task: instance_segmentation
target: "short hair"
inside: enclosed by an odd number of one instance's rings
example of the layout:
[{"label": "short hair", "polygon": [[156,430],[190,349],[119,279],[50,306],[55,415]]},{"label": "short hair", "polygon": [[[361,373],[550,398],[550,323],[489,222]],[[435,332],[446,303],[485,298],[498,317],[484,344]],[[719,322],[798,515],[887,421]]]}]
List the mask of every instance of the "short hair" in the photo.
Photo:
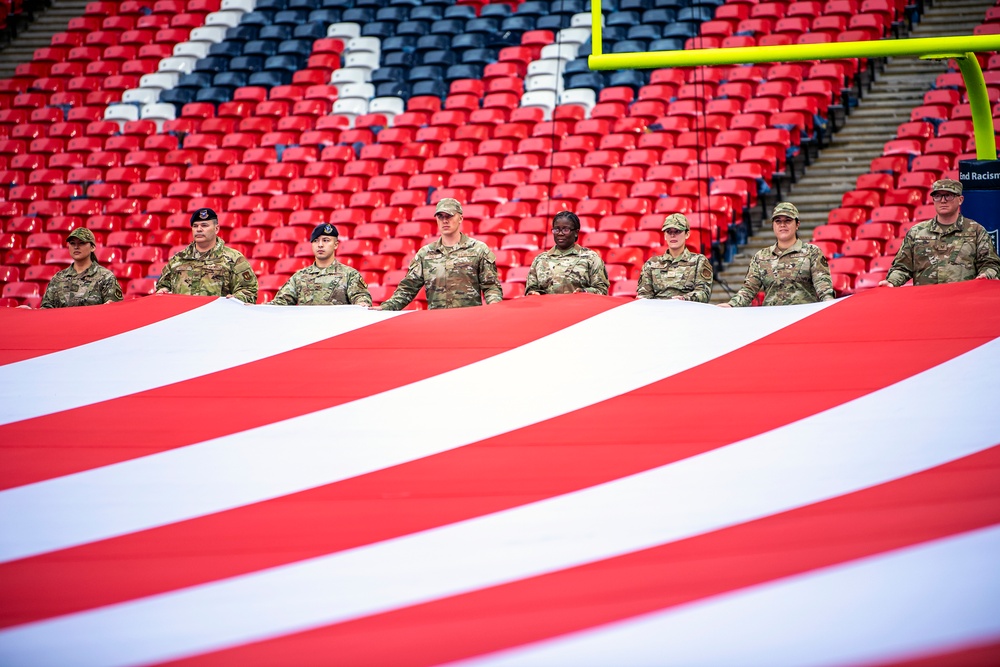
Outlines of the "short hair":
[{"label": "short hair", "polygon": [[581,226],[579,217],[574,213],[565,209],[555,215],[552,222],[552,227],[557,222],[561,220],[568,220],[573,226],[574,231],[579,231]]}]

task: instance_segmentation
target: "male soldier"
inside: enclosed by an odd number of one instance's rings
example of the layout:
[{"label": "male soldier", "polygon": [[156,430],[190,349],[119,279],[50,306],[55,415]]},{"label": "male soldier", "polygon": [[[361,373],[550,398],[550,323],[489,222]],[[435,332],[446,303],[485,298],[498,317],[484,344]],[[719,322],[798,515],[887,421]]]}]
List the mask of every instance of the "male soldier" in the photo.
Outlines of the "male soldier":
[{"label": "male soldier", "polygon": [[407,274],[397,287],[391,298],[381,304],[380,310],[399,310],[407,306],[417,294],[422,286],[426,287],[428,309],[480,306],[484,298],[487,304],[498,303],[503,299],[493,252],[482,242],[466,236],[461,230],[463,217],[461,204],[453,198],[443,198],[437,203],[435,215],[441,238],[421,248],[409,265]]},{"label": "male soldier", "polygon": [[238,299],[249,304],[255,303],[258,289],[257,279],[247,259],[236,249],[227,247],[218,236],[219,226],[218,217],[212,209],[200,208],[191,215],[193,241],[189,246],[175,255],[169,260],[156,284],[156,294],[167,293],[210,296],[225,296]]},{"label": "male soldier", "polygon": [[914,285],[923,285],[964,281],[972,279],[997,279],[1000,275],[1000,261],[985,228],[977,222],[961,215],[960,207],[964,200],[962,183],[952,179],[941,179],[932,184],[931,195],[936,214],[934,218],[916,224],[908,231],[886,278],[878,285],[897,287],[912,279]]},{"label": "male soldier", "polygon": [[95,254],[96,242],[94,234],[87,228],[77,228],[68,235],[67,242],[73,264],[55,274],[49,282],[39,308],[52,308],[97,305],[112,302],[122,301],[123,297],[120,285],[111,271],[99,265]]},{"label": "male soldier", "polygon": [[707,258],[702,254],[690,252],[685,245],[690,233],[690,223],[683,214],[675,213],[666,217],[662,227],[665,237],[667,252],[649,259],[642,268],[637,290],[637,298],[686,300],[707,303],[711,295],[713,283],[713,271]]},{"label": "male soldier", "polygon": [[579,218],[571,211],[563,211],[556,214],[552,223],[552,229],[554,248],[537,255],[531,265],[526,283],[526,295],[555,294],[581,292],[608,295],[609,282],[605,265],[599,254],[593,250],[581,247],[577,242],[580,228]]},{"label": "male soldier", "polygon": [[315,263],[293,274],[277,293],[271,303],[277,305],[360,305],[370,307],[372,303],[371,297],[364,279],[358,271],[337,261],[335,257],[335,252],[339,244],[339,233],[335,226],[326,223],[316,226],[311,235],[312,248],[315,258]]},{"label": "male soldier", "polygon": [[736,307],[749,306],[762,288],[765,294],[763,306],[801,304],[832,300],[835,296],[827,260],[817,246],[803,243],[797,236],[799,225],[799,213],[796,207],[788,202],[780,202],[774,207],[771,219],[776,243],[757,252],[752,258],[744,284],[737,294],[719,307]]}]

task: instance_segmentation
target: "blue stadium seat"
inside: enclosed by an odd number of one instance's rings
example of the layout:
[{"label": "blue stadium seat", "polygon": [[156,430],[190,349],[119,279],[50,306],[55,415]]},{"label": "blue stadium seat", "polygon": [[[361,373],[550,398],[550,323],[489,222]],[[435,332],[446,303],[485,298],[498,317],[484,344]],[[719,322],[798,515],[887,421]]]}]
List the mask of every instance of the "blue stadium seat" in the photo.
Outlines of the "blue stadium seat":
[{"label": "blue stadium seat", "polygon": [[[607,0],[601,2],[601,9],[603,14],[607,14],[618,10],[618,4],[617,0]],[[585,11],[590,13],[592,8],[590,0],[585,0]]]},{"label": "blue stadium seat", "polygon": [[299,70],[304,63],[304,59],[294,55],[277,55],[266,58],[264,66],[266,70],[276,70],[289,72],[291,74]]},{"label": "blue stadium seat", "polygon": [[460,64],[449,67],[446,71],[444,79],[449,82],[460,79],[480,79],[482,76],[482,67],[477,65],[464,64]]},{"label": "blue stadium seat", "polygon": [[431,24],[430,32],[430,36],[438,36],[447,39],[447,36],[461,34],[464,30],[465,21],[458,19],[446,18],[441,20],[435,21]]},{"label": "blue stadium seat", "polygon": [[637,39],[647,41],[658,39],[662,36],[662,27],[650,24],[632,26],[628,31],[627,36],[628,39]]},{"label": "blue stadium seat", "polygon": [[255,6],[255,10],[270,10],[273,12],[281,11],[288,7],[288,0],[258,0]]},{"label": "blue stadium seat", "polygon": [[241,25],[229,28],[226,32],[226,37],[225,41],[218,44],[214,44],[213,47],[223,45],[231,42],[244,42],[257,39],[259,35],[259,26],[253,25]]},{"label": "blue stadium seat", "polygon": [[383,54],[399,51],[406,52],[413,52],[416,50],[417,38],[410,35],[396,35],[383,40],[381,46],[381,50]]},{"label": "blue stadium seat", "polygon": [[229,67],[230,71],[250,72],[261,71],[264,67],[264,58],[260,56],[239,56],[230,60]]},{"label": "blue stadium seat", "polygon": [[611,73],[608,82],[609,86],[627,86],[637,91],[648,82],[645,71],[635,70],[620,70]]},{"label": "blue stadium seat", "polygon": [[612,48],[612,53],[626,53],[647,51],[648,43],[644,40],[627,39],[614,44]]},{"label": "blue stadium seat", "polygon": [[674,37],[672,38],[665,38],[654,40],[649,44],[648,49],[650,51],[664,51],[683,50],[685,45],[686,38],[680,38]]},{"label": "blue stadium seat", "polygon": [[409,18],[411,20],[435,21],[444,18],[444,13],[441,7],[431,6],[416,6],[410,11]]},{"label": "blue stadium seat", "polygon": [[328,26],[331,24],[339,22],[342,20],[342,15],[340,10],[336,9],[316,9],[309,13],[308,21],[312,23],[321,23]]},{"label": "blue stadium seat", "polygon": [[216,74],[213,80],[213,86],[233,89],[247,85],[248,73],[240,71],[228,71]]},{"label": "blue stadium seat", "polygon": [[448,7],[444,10],[443,17],[446,19],[459,19],[463,21],[476,18],[476,12],[474,6],[470,5],[453,5]]},{"label": "blue stadium seat", "polygon": [[261,27],[258,39],[263,40],[283,41],[292,38],[292,25],[287,25],[274,24]]},{"label": "blue stadium seat", "polygon": [[394,35],[396,24],[385,22],[380,22],[376,21],[367,24],[362,27],[361,35],[369,37],[377,37],[381,39]]},{"label": "blue stadium seat", "polygon": [[252,25],[261,26],[271,25],[273,22],[273,18],[274,12],[268,11],[254,11],[250,12],[244,13],[240,20],[240,25],[247,26]]},{"label": "blue stadium seat", "polygon": [[310,44],[317,39],[324,38],[326,34],[329,24],[333,22],[314,21],[310,21],[294,27],[292,34],[293,39],[308,40]]},{"label": "blue stadium seat", "polygon": [[571,19],[570,15],[560,14],[551,14],[546,16],[538,17],[536,25],[536,29],[541,30],[549,30],[556,31],[570,27]]},{"label": "blue stadium seat", "polygon": [[542,16],[550,13],[549,3],[538,0],[527,0],[517,7],[516,14],[521,15],[527,15]]},{"label": "blue stadium seat", "polygon": [[418,37],[429,34],[431,23],[426,21],[413,20],[401,21],[396,27],[394,34],[401,35],[409,35]]},{"label": "blue stadium seat", "polygon": [[273,25],[283,25],[293,27],[306,22],[308,15],[308,11],[302,10],[283,10],[276,13],[273,20]]},{"label": "blue stadium seat", "polygon": [[[563,72],[564,78],[564,82],[568,83],[568,77],[572,76],[572,75],[591,71],[586,58],[577,58],[565,64]],[[570,87],[567,84],[566,87]]]},{"label": "blue stadium seat", "polygon": [[320,7],[320,0],[289,0],[287,5],[288,9],[298,9],[310,11]]},{"label": "blue stadium seat", "polygon": [[267,40],[252,40],[244,44],[243,55],[254,55],[267,57],[273,55],[277,52],[277,41]]},{"label": "blue stadium seat", "polygon": [[611,26],[622,26],[626,28],[640,24],[640,16],[639,12],[633,11],[619,11],[611,14],[606,18],[606,25]]},{"label": "blue stadium seat", "polygon": [[408,84],[392,81],[378,84],[376,87],[376,97],[398,97],[406,99],[411,95]]},{"label": "blue stadium seat", "polygon": [[572,15],[589,11],[589,9],[582,0],[552,0],[549,10],[553,13]]},{"label": "blue stadium seat", "polygon": [[202,102],[210,102],[216,104],[232,100],[232,90],[228,88],[212,86],[209,86],[198,91],[195,96],[195,101]]},{"label": "blue stadium seat", "polygon": [[230,58],[222,56],[208,56],[198,60],[193,68],[193,72],[204,72],[214,74],[229,69]]},{"label": "blue stadium seat", "polygon": [[277,55],[294,55],[299,57],[303,62],[311,55],[312,49],[312,40],[298,39],[282,41],[278,46]]},{"label": "blue stadium seat", "polygon": [[394,6],[389,6],[378,9],[376,13],[375,20],[379,21],[402,22],[410,19],[410,10],[408,7]]},{"label": "blue stadium seat", "polygon": [[[416,53],[422,53],[431,50],[439,50],[448,49],[450,45],[450,39],[446,34],[434,29],[432,26],[432,34],[418,38],[416,45]],[[435,25],[443,22],[439,21],[432,25]]]},{"label": "blue stadium seat", "polygon": [[676,21],[676,11],[669,9],[664,9],[654,8],[643,13],[642,18],[642,24],[663,25]]},{"label": "blue stadium seat", "polygon": [[652,8],[652,0],[621,0],[619,7],[620,11],[637,11],[641,12],[646,10]]},{"label": "blue stadium seat", "polygon": [[465,64],[485,65],[497,61],[497,52],[493,49],[469,49],[462,53],[461,62]]},{"label": "blue stadium seat", "polygon": [[266,71],[255,72],[251,74],[248,81],[248,85],[253,86],[260,86],[268,88],[280,85],[288,85],[292,79],[292,73],[287,71],[277,70],[264,70]]},{"label": "blue stadium seat", "polygon": [[688,38],[697,36],[700,24],[696,23],[678,21],[664,26],[662,37],[675,37]]},{"label": "blue stadium seat", "polygon": [[375,85],[390,82],[400,81],[407,76],[407,70],[401,67],[383,66],[373,71],[371,77],[371,82]]},{"label": "blue stadium seat", "polygon": [[409,73],[407,78],[410,83],[425,80],[434,80],[441,81],[443,78],[443,71],[441,66],[435,66],[423,65],[413,68]]},{"label": "blue stadium seat", "polygon": [[354,5],[355,7],[372,8],[376,10],[388,4],[387,0],[355,0]]},{"label": "blue stadium seat", "polygon": [[690,0],[654,0],[654,8],[664,8],[671,9],[678,11],[683,8],[691,5]]},{"label": "blue stadium seat", "polygon": [[210,86],[214,75],[207,72],[193,72],[188,74],[184,74],[180,76],[177,83],[177,87],[197,89]]},{"label": "blue stadium seat", "polygon": [[338,9],[342,11],[349,9],[354,5],[353,0],[321,0],[320,4],[320,8],[325,9]]},{"label": "blue stadium seat", "polygon": [[695,6],[682,8],[678,11],[677,18],[678,21],[704,22],[712,19],[714,12],[711,7],[699,6]]},{"label": "blue stadium seat", "polygon": [[568,88],[588,88],[597,91],[601,90],[606,86],[601,72],[592,71],[571,76],[569,82]]},{"label": "blue stadium seat", "polygon": [[375,20],[375,11],[370,8],[351,7],[353,8],[345,10],[342,15],[342,21],[358,23],[362,25],[371,22]]},{"label": "blue stadium seat", "polygon": [[535,29],[537,16],[525,16],[515,15],[504,19],[501,25],[501,31],[505,31],[524,32]]},{"label": "blue stadium seat", "polygon": [[464,32],[475,33],[477,32],[492,35],[498,32],[500,23],[499,19],[489,18],[484,19],[479,18],[470,20],[465,23]]},{"label": "blue stadium seat", "polygon": [[161,91],[159,97],[160,103],[171,103],[175,105],[179,117],[182,106],[193,101],[195,96],[195,89],[191,88],[176,88]]},{"label": "blue stadium seat", "polygon": [[458,55],[455,50],[449,49],[447,50],[438,50],[428,51],[423,54],[422,64],[427,65],[444,67],[448,67],[458,62]]},{"label": "blue stadium seat", "polygon": [[394,51],[387,53],[383,53],[383,68],[409,68],[415,66],[418,62],[416,54],[412,52],[402,51]]},{"label": "blue stadium seat", "polygon": [[411,88],[412,96],[421,96],[425,95],[434,96],[444,99],[448,93],[448,87],[443,81],[437,80],[422,80],[414,83]]},{"label": "blue stadium seat", "polygon": [[484,5],[481,9],[479,16],[482,18],[496,18],[503,19],[511,15],[512,11],[509,5],[502,3],[492,3]]},{"label": "blue stadium seat", "polygon": [[487,44],[487,39],[486,35],[479,33],[461,33],[451,37],[450,49],[460,50],[477,49],[485,48]]}]

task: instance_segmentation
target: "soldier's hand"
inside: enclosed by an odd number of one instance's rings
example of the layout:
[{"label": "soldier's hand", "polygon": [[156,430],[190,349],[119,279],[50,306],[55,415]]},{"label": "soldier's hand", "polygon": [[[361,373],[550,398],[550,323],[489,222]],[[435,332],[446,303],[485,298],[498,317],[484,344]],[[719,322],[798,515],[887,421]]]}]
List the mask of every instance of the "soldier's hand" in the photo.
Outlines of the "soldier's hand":
[{"label": "soldier's hand", "polygon": [[732,308],[731,304],[727,303],[721,303],[723,304],[718,304],[718,307],[723,308]]},{"label": "soldier's hand", "polygon": [[19,309],[31,309],[33,308],[29,305],[25,305],[20,305],[15,308]]},{"label": "soldier's hand", "polygon": [[880,280],[877,286],[882,287],[893,287],[895,286],[886,280]]},{"label": "soldier's hand", "polygon": [[165,287],[159,289],[154,292],[154,294],[165,294],[169,293],[169,289]]},{"label": "soldier's hand", "polygon": [[975,277],[976,280],[990,280],[989,276],[983,275],[985,274],[980,274]]},{"label": "soldier's hand", "polygon": [[537,296],[541,295],[541,293],[536,291],[530,291],[525,294],[525,296]]},{"label": "soldier's hand", "polygon": [[686,300],[685,297],[681,296],[678,295],[678,296],[671,297],[672,300],[679,300],[684,301]]}]

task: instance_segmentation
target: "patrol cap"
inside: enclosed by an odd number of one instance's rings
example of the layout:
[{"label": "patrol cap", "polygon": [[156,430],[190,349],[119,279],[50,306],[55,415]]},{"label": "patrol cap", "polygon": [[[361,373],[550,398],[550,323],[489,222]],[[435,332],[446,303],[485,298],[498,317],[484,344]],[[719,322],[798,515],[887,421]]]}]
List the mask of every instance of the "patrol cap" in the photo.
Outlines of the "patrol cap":
[{"label": "patrol cap", "polygon": [[443,198],[436,204],[435,216],[437,213],[444,212],[453,215],[462,215],[462,206],[456,199],[450,198]]},{"label": "patrol cap", "polygon": [[963,192],[963,186],[961,182],[953,179],[942,179],[934,182],[931,189],[931,193],[940,191],[945,192],[949,192],[960,196]]},{"label": "patrol cap", "polygon": [[191,214],[190,223],[193,226],[195,222],[200,221],[218,220],[217,214],[211,208],[199,208]]},{"label": "patrol cap", "polygon": [[96,245],[96,239],[94,234],[87,228],[80,227],[72,231],[67,237],[67,241],[74,238],[86,243],[88,243]]},{"label": "patrol cap", "polygon": [[799,213],[797,208],[789,202],[779,202],[773,210],[771,218],[772,222],[777,216],[786,216],[799,221]]},{"label": "patrol cap", "polygon": [[310,241],[315,241],[321,236],[325,236],[340,237],[337,228],[333,225],[328,223],[324,223],[315,227],[310,237]]},{"label": "patrol cap", "polygon": [[686,216],[680,213],[674,213],[667,216],[664,221],[662,227],[662,231],[666,231],[669,229],[678,229],[684,232],[690,231],[690,226]]}]

